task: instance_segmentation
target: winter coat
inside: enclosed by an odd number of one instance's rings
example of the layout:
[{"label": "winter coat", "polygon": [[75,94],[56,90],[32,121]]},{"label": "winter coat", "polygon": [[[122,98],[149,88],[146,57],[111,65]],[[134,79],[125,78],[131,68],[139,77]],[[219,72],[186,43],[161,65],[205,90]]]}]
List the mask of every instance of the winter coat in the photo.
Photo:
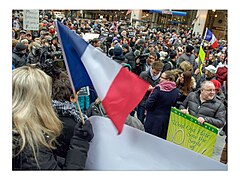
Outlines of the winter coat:
[{"label": "winter coat", "polygon": [[177,61],[178,65],[182,63],[180,62],[186,61],[190,62],[192,65],[194,70],[196,67],[195,56],[192,54],[189,55],[185,53],[183,54],[179,57]]},{"label": "winter coat", "polygon": [[15,68],[23,66],[27,64],[27,56],[26,54],[22,54],[22,53],[16,50],[16,48],[14,48],[12,55],[12,64],[13,64]]},{"label": "winter coat", "polygon": [[133,52],[131,51],[125,54],[125,58],[127,59],[128,63],[128,65],[129,63],[134,70],[136,67],[135,56]]},{"label": "winter coat", "polygon": [[218,67],[216,74],[216,78],[221,84],[222,86],[223,84],[224,83],[222,82],[227,81],[228,68],[225,66],[221,66],[223,67]]},{"label": "winter coat", "polygon": [[[14,132],[13,137],[13,148],[12,169],[15,170],[59,170],[63,169],[68,170],[77,170],[84,169],[85,167],[85,162],[87,157],[87,153],[89,148],[89,144],[86,140],[80,139],[76,137],[72,137],[70,145],[66,155],[66,158],[63,165],[59,162],[57,157],[55,153],[51,150],[45,147],[40,145],[39,147],[39,151],[37,157],[38,163],[35,161],[34,156],[32,150],[28,144],[24,149],[19,155],[15,156],[14,155],[19,151],[20,145],[19,140],[20,142],[20,136]],[[47,135],[46,138],[48,138]]]},{"label": "winter coat", "polygon": [[162,72],[164,72],[168,70],[176,69],[176,62],[170,59],[168,61],[164,63],[163,69]]},{"label": "winter coat", "polygon": [[112,59],[116,62],[120,64],[123,63],[128,63],[127,60],[127,58],[126,60],[124,55],[120,55],[122,56],[113,56]]},{"label": "winter coat", "polygon": [[162,90],[158,85],[153,91],[147,100],[146,105],[147,114],[146,116],[146,120],[144,124],[145,131],[151,134],[155,135],[164,139],[166,139],[170,114],[171,108],[171,107],[175,106],[178,98],[179,92],[178,88],[174,88],[170,91],[166,91]]},{"label": "winter coat", "polygon": [[217,127],[217,128],[221,128],[225,124],[226,110],[224,105],[216,96],[211,100],[206,101],[202,103],[201,104],[200,97],[200,90],[193,92],[190,93],[179,108],[180,109],[187,109],[188,107],[189,114],[197,118],[199,117],[203,117],[205,121]]},{"label": "winter coat", "polygon": [[[78,137],[73,136],[74,129],[76,124],[80,119],[79,113],[75,109],[74,105],[69,102],[64,102],[64,103],[54,100],[52,101],[53,105],[56,110],[58,114],[59,119],[62,121],[63,127],[62,131],[60,135],[57,139],[56,149],[50,150],[43,146],[39,146],[39,154],[38,158],[39,168],[33,156],[33,153],[29,146],[26,146],[24,150],[17,156],[13,158],[13,170],[58,170],[62,169],[77,170],[84,169],[86,161],[89,148],[89,142],[85,140]],[[19,143],[20,137],[18,134],[14,134],[13,139],[14,139],[13,150],[13,154],[17,153],[19,149]],[[85,121],[87,117],[83,114]]]},{"label": "winter coat", "polygon": [[27,58],[27,63],[29,64],[33,64],[40,63],[40,57],[39,56],[35,56],[31,53],[30,52]]},{"label": "winter coat", "polygon": [[125,124],[138,129],[144,131],[145,131],[144,127],[141,121],[137,118],[130,115],[128,115],[126,120],[125,123]]}]

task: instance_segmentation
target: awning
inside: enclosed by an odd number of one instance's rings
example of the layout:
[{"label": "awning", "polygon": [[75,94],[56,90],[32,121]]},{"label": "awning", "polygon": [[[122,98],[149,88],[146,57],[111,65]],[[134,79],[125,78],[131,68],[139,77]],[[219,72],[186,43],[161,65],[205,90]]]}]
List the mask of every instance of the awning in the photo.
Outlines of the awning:
[{"label": "awning", "polygon": [[167,14],[179,16],[185,16],[188,14],[186,12],[176,11],[161,10],[150,10],[150,12],[154,12],[163,14]]}]

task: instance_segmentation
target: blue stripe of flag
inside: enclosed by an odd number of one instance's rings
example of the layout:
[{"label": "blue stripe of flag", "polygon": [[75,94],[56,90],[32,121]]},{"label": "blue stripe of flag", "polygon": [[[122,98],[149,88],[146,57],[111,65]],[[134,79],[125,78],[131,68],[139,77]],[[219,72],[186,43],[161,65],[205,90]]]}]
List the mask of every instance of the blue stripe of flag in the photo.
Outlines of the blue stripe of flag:
[{"label": "blue stripe of flag", "polygon": [[65,26],[58,21],[57,22],[59,40],[60,39],[61,42],[63,52],[64,50],[65,58],[65,62],[69,69],[70,74],[73,85],[76,91],[77,91],[82,87],[88,86],[93,87],[92,81],[91,80],[81,60],[81,58],[86,49],[89,44],[81,38],[75,33]]},{"label": "blue stripe of flag", "polygon": [[204,39],[205,40],[209,42],[211,41],[212,37],[212,33],[208,28],[206,34],[206,35]]}]

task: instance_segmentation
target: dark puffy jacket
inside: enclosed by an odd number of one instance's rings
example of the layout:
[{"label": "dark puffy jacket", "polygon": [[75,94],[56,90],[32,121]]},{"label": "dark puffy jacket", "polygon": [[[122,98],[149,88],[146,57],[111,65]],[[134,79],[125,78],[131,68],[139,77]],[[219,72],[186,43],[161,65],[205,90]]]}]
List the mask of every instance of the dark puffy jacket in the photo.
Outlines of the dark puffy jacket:
[{"label": "dark puffy jacket", "polygon": [[35,56],[31,53],[30,52],[27,58],[27,63],[30,64],[35,64],[40,62],[40,60],[39,56]]},{"label": "dark puffy jacket", "polygon": [[12,64],[13,64],[15,68],[23,66],[27,64],[27,56],[26,54],[22,54],[22,53],[16,50],[16,48],[14,48],[12,55]]},{"label": "dark puffy jacket", "polygon": [[226,110],[224,105],[220,100],[216,98],[216,96],[211,100],[201,103],[200,100],[199,95],[200,97],[200,90],[193,92],[190,93],[179,108],[180,109],[187,109],[188,107],[189,114],[197,118],[199,117],[203,117],[205,120],[207,122],[219,128],[223,127],[226,121],[225,119],[226,115]]}]

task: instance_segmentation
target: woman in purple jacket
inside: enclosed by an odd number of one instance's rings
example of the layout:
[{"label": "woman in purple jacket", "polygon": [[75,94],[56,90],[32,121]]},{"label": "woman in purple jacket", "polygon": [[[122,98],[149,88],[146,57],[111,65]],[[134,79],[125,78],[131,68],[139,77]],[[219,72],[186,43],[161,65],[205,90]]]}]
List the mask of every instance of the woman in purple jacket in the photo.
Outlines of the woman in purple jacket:
[{"label": "woman in purple jacket", "polygon": [[164,139],[166,139],[167,135],[168,126],[169,120],[170,115],[171,107],[176,105],[177,100],[179,96],[179,91],[176,87],[175,78],[172,72],[173,71],[166,71],[161,74],[160,81],[160,83],[155,87],[147,100],[146,105],[147,112],[145,124],[144,125],[145,131],[151,134],[155,135]]}]

